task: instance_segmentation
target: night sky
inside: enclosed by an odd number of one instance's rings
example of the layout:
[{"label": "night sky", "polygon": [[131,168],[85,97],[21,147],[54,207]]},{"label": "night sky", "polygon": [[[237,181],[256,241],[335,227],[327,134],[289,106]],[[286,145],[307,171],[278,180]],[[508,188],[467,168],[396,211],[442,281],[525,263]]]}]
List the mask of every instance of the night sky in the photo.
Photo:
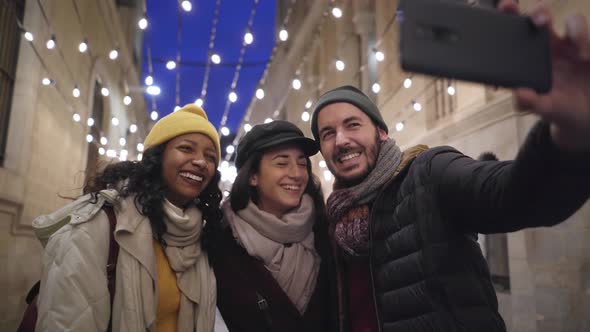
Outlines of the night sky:
[{"label": "night sky", "polygon": [[[180,9],[182,17],[181,63],[175,70],[166,69],[166,61],[176,59],[179,6],[176,0],[147,0],[147,15],[149,24],[144,36],[142,82],[148,74],[148,62],[147,45],[151,46],[154,84],[161,88],[161,94],[155,97],[157,110],[160,118],[173,111],[175,106],[176,84],[176,72],[180,69],[180,106],[194,102],[200,95],[208,54],[208,47],[216,2],[215,0],[192,0],[192,11],[186,12]],[[219,65],[211,64],[207,94],[203,107],[207,113],[211,122],[218,128],[225,107],[248,20],[254,0],[221,0],[214,51],[222,57]],[[274,20],[275,16],[275,0],[259,0],[253,22],[254,43],[246,46],[244,61],[236,88],[238,99],[230,108],[227,125],[234,134],[254,94],[275,42]],[[151,96],[146,94],[147,111],[151,113]]]}]

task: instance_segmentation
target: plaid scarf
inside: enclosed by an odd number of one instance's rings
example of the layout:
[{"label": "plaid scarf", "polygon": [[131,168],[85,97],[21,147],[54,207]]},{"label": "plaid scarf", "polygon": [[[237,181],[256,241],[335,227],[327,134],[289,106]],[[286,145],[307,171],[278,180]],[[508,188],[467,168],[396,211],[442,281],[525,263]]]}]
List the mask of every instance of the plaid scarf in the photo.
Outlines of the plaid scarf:
[{"label": "plaid scarf", "polygon": [[[395,176],[395,171],[401,163],[403,154],[393,139],[389,138],[381,143],[378,157],[374,168],[364,180],[363,182],[351,187],[334,190],[327,200],[327,212],[331,233],[339,247],[349,254],[355,256],[360,256],[368,254],[369,232],[369,203],[375,199],[381,188]],[[334,188],[339,188],[339,183],[335,182]]]}]

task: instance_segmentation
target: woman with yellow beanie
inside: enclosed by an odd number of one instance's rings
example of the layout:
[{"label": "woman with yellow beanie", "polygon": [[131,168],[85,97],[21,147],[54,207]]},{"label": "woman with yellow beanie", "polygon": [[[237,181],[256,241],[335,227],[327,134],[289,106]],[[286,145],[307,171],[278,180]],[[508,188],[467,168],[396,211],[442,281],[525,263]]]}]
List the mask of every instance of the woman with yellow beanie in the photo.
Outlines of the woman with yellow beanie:
[{"label": "woman with yellow beanie", "polygon": [[[208,120],[205,111],[194,105],[188,105],[158,121],[145,139],[145,152],[142,161],[125,161],[110,165],[84,187],[84,196],[54,213],[37,218],[34,224],[45,247],[38,305],[37,331],[171,331],[213,332],[216,308],[216,281],[207,256],[200,244],[206,239],[203,232],[206,222],[217,223],[221,216],[219,206],[221,197],[218,185],[220,175],[217,169],[220,158],[220,144],[217,130]],[[41,233],[50,230],[49,235]]]}]

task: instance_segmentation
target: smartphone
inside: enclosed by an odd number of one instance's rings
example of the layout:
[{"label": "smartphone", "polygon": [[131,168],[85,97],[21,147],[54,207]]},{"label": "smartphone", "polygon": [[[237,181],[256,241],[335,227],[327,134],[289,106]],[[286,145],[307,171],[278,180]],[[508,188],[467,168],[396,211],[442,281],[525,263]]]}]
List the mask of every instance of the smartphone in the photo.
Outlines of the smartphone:
[{"label": "smartphone", "polygon": [[463,3],[434,0],[401,0],[398,12],[398,18],[401,22],[400,45],[400,61],[402,68],[406,71],[414,72],[505,87],[529,87],[540,93],[547,93],[552,87],[552,76],[549,37],[548,29],[536,27],[528,17],[500,12],[495,10],[469,6]]}]

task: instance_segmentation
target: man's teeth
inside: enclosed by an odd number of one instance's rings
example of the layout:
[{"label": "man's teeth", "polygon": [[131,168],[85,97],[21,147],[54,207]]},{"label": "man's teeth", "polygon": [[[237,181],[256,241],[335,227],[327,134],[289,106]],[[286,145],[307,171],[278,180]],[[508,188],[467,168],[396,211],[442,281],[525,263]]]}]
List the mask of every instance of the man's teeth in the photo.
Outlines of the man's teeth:
[{"label": "man's teeth", "polygon": [[285,186],[281,186],[285,189],[289,190],[296,191],[300,190],[300,186],[292,185],[283,185]]},{"label": "man's teeth", "polygon": [[188,172],[181,172],[180,175],[187,178],[197,181],[202,182],[203,180],[203,178],[201,177]]},{"label": "man's teeth", "polygon": [[348,154],[340,158],[339,159],[340,162],[343,162],[359,156],[360,156],[360,153],[358,152],[356,153],[354,153]]}]

